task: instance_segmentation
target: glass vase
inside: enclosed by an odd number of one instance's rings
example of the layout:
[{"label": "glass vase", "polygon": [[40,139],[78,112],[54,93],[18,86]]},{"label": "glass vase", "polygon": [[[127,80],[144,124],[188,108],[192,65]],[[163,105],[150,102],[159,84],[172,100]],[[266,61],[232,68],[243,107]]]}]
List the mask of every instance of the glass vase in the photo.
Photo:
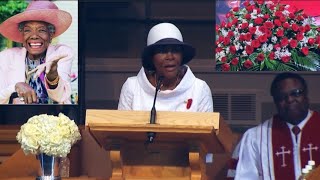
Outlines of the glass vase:
[{"label": "glass vase", "polygon": [[36,180],[61,180],[60,171],[60,162],[61,158],[59,157],[49,156],[43,153],[40,154],[36,156],[39,162],[39,166],[38,175],[36,178]]}]

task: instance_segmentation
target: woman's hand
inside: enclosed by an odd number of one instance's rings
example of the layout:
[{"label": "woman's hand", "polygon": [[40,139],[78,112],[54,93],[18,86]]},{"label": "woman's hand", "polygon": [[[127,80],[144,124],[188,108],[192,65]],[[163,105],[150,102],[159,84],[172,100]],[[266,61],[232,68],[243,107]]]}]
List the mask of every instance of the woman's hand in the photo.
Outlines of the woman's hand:
[{"label": "woman's hand", "polygon": [[47,61],[47,62],[40,65],[36,67],[36,68],[29,72],[27,73],[30,74],[36,72],[33,77],[35,79],[37,79],[41,74],[41,73],[45,71],[47,79],[50,81],[52,81],[58,77],[58,72],[57,70],[58,66],[58,62],[62,59],[68,56],[65,53],[64,55],[60,55],[53,58],[53,60]]},{"label": "woman's hand", "polygon": [[58,75],[57,68],[58,68],[58,64],[57,64],[59,60],[67,56],[62,56],[64,57],[57,57],[52,61],[48,62],[48,65],[47,63],[45,70],[46,68],[46,76],[49,81],[52,81],[56,79]]},{"label": "woman's hand", "polygon": [[15,98],[12,100],[12,104],[25,104],[24,101],[21,101],[20,98]]},{"label": "woman's hand", "polygon": [[[36,93],[27,83],[23,82],[18,82],[17,84],[16,82],[15,89],[18,94],[20,102],[24,102],[24,104],[28,104],[37,103],[37,98]],[[15,104],[17,104],[17,98],[15,98],[14,103]]]}]

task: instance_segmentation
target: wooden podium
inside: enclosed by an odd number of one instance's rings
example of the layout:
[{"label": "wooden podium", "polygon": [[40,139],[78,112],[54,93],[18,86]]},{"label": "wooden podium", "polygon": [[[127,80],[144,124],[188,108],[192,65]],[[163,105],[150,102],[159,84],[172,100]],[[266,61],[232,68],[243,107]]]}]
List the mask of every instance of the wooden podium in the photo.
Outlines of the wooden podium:
[{"label": "wooden podium", "polygon": [[[129,111],[107,110],[89,110],[86,111],[86,127],[99,145],[110,152],[110,158],[112,166],[112,180],[156,179],[177,180],[210,180],[215,179],[220,170],[224,167],[226,160],[230,155],[234,142],[232,132],[222,119],[219,113],[167,112],[158,111],[156,115],[156,124],[149,124],[150,115],[150,111]],[[147,139],[147,132],[155,132],[156,136],[153,143],[145,143]],[[223,163],[220,158],[224,159]]]},{"label": "wooden podium", "polygon": [[319,180],[320,178],[320,166],[317,167],[310,172],[306,177],[305,179],[308,180]]}]

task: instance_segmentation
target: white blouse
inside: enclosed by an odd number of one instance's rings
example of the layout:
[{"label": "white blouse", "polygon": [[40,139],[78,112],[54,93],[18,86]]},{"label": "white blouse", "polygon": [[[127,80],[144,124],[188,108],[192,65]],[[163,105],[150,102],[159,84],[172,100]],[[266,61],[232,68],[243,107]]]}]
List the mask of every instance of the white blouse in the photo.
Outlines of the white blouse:
[{"label": "white blouse", "polygon": [[[179,111],[202,112],[213,112],[213,105],[212,94],[210,89],[206,82],[195,77],[190,68],[187,65],[187,71],[183,78],[176,88],[172,90],[166,90],[158,92],[155,106],[157,110],[162,111]],[[123,85],[121,92],[118,106],[118,110],[151,110],[153,103],[155,92],[155,87],[149,82],[145,73],[144,68],[141,68],[137,76],[129,77]]]}]

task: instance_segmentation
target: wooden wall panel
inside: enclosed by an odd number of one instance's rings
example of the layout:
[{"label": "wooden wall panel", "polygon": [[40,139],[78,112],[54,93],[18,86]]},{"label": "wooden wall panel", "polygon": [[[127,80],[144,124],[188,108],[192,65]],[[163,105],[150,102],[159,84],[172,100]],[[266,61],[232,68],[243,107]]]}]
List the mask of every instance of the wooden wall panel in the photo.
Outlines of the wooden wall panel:
[{"label": "wooden wall panel", "polygon": [[17,142],[16,137],[20,127],[18,126],[0,126],[0,163],[2,162],[18,150],[20,149],[20,144]]}]

